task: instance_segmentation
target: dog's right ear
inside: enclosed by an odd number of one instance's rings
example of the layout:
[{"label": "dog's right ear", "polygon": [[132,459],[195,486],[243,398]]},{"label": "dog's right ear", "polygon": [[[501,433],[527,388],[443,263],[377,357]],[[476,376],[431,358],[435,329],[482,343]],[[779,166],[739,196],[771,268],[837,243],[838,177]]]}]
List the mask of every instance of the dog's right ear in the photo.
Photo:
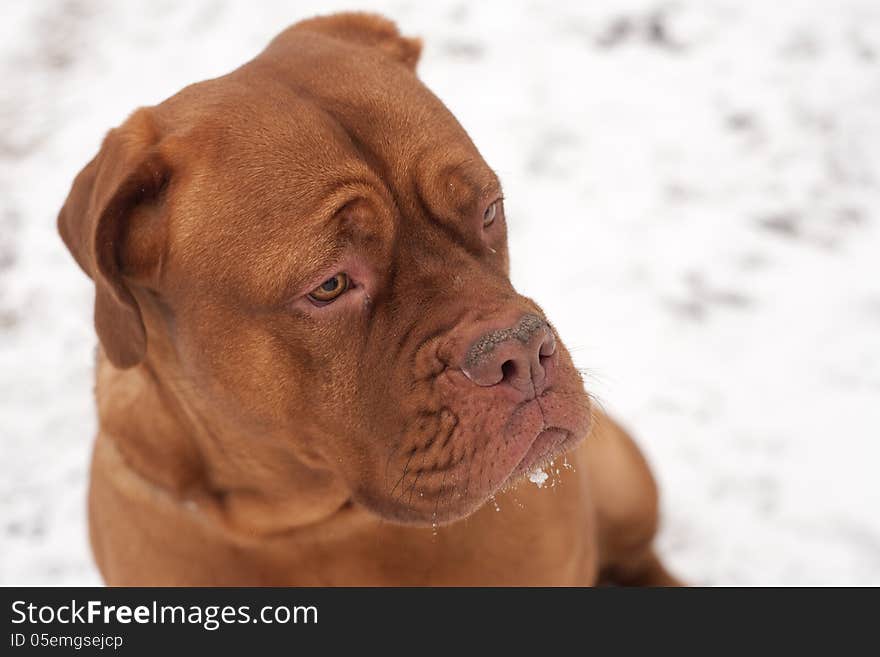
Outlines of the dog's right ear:
[{"label": "dog's right ear", "polygon": [[161,215],[161,199],[171,174],[158,149],[160,136],[147,108],[136,111],[122,126],[108,133],[97,156],[78,174],[58,218],[58,228],[64,242],[81,268],[93,279],[96,287],[94,317],[96,331],[107,356],[116,367],[125,368],[139,364],[146,352],[146,331],[139,306],[128,285],[126,277],[144,277],[161,264],[164,224]]}]

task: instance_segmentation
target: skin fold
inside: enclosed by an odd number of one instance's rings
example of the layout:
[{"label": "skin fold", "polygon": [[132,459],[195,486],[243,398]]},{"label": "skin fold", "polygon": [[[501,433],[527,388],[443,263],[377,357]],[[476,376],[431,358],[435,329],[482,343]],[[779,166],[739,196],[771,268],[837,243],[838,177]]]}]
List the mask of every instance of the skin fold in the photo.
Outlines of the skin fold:
[{"label": "skin fold", "polygon": [[[90,532],[95,559],[108,585],[509,585],[675,584],[651,550],[657,523],[657,487],[636,445],[616,423],[592,405],[564,344],[537,304],[511,287],[501,184],[457,121],[414,74],[421,46],[381,16],[338,14],[299,22],[276,37],[258,57],[226,76],[192,85],[157,106],[139,109],[106,137],[99,153],[78,175],[59,217],[59,232],[78,263],[95,283],[95,324],[100,343],[95,377],[100,430],[94,446],[89,503]],[[524,477],[543,465],[551,476],[540,489]]]}]

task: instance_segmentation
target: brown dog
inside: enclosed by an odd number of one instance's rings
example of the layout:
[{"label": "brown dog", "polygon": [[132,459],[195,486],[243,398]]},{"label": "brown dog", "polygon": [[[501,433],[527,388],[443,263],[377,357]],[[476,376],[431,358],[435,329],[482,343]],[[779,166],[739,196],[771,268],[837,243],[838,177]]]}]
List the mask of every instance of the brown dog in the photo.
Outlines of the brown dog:
[{"label": "brown dog", "polygon": [[[157,106],[139,110],[106,137],[100,152],[79,174],[58,219],[61,235],[77,261],[96,283],[95,324],[100,341],[96,383],[100,428],[94,450],[89,503],[92,546],[102,574],[109,584],[343,585],[492,584],[587,585],[604,579],[624,583],[674,583],[651,551],[657,516],[656,486],[638,449],[618,426],[591,407],[569,355],[536,303],[517,294],[509,283],[505,220],[499,183],[454,117],[413,75],[421,44],[400,36],[392,23],[375,15],[343,14],[302,21],[282,33],[257,58],[227,76],[190,86]],[[551,491],[520,481],[530,472],[571,449]]]}]

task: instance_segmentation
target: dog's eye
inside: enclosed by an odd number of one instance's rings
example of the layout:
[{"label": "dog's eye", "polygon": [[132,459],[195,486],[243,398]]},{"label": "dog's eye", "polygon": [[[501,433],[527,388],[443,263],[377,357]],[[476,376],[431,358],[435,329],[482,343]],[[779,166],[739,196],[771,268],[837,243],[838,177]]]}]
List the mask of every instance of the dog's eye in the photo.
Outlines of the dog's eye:
[{"label": "dog's eye", "polygon": [[324,282],[308,294],[309,299],[313,302],[320,305],[326,304],[332,302],[348,289],[350,283],[348,275],[344,273],[339,273]]},{"label": "dog's eye", "polygon": [[484,213],[483,222],[483,227],[488,228],[495,220],[497,212],[498,201],[495,201],[487,207]]}]

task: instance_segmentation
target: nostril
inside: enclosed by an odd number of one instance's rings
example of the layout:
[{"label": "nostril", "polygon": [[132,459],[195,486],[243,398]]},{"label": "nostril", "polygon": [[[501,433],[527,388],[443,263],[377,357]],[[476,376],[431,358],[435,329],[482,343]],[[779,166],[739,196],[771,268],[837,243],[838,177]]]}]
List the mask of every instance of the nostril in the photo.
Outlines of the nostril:
[{"label": "nostril", "polygon": [[515,360],[507,360],[501,365],[502,377],[502,382],[510,382],[516,377],[517,373],[517,366]]},{"label": "nostril", "polygon": [[494,330],[479,336],[468,348],[462,359],[461,371],[471,381],[481,387],[488,387],[504,384],[522,393],[535,395],[545,389],[553,367],[553,359],[556,349],[556,341],[553,331],[545,321],[533,315],[525,315],[515,327]]},{"label": "nostril", "polygon": [[540,363],[543,365],[550,359],[555,352],[556,348],[556,343],[554,334],[548,331],[546,336],[540,346],[538,355]]}]

